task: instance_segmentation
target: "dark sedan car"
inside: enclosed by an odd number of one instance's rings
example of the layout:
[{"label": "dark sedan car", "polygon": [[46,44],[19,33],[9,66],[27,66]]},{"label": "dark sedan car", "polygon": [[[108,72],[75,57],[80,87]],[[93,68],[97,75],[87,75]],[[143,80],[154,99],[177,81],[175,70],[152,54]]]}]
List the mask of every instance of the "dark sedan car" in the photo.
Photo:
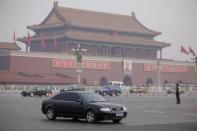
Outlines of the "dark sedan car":
[{"label": "dark sedan car", "polygon": [[117,96],[119,96],[121,93],[121,88],[118,86],[110,85],[106,85],[99,88],[100,89],[95,90],[95,93],[97,93],[104,96],[108,95],[113,96],[113,94]]},{"label": "dark sedan car", "polygon": [[21,92],[21,95],[25,97],[28,96],[36,96],[34,95],[39,96],[44,96],[42,95],[46,96],[50,96],[48,95],[52,93],[51,90],[46,89],[37,87],[32,89],[26,90]]},{"label": "dark sedan car", "polygon": [[63,92],[58,94],[47,100],[43,101],[42,106],[42,111],[46,116],[49,120],[55,120],[57,116],[58,117],[67,117],[77,119],[77,118],[86,119],[89,123],[93,123],[97,121],[106,120],[111,120],[115,123],[119,122],[123,119],[127,117],[127,108],[122,105],[108,102],[105,98],[97,94],[92,92],[82,91],[70,91],[68,92]]}]

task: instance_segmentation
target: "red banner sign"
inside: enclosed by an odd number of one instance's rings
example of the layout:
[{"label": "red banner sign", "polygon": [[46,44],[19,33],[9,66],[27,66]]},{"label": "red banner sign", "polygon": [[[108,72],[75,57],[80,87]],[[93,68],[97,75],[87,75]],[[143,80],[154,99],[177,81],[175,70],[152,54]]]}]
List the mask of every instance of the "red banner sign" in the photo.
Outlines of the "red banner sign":
[{"label": "red banner sign", "polygon": [[[189,70],[187,66],[179,65],[161,65],[160,68],[161,72],[176,73],[188,73],[188,69]],[[153,64],[144,64],[144,71],[157,71],[157,65]]]},{"label": "red banner sign", "polygon": [[[111,63],[110,62],[92,61],[83,61],[82,65],[84,69],[97,69],[106,70],[110,70],[111,66]],[[56,59],[52,59],[52,67],[55,68],[76,68],[76,62],[73,60],[68,60]]]}]

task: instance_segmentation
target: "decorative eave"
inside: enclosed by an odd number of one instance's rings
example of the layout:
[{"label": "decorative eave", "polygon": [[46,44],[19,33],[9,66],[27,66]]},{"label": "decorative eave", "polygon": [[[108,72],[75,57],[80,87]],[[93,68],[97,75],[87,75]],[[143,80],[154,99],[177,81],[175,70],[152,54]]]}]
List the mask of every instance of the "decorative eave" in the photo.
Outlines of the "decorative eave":
[{"label": "decorative eave", "polygon": [[27,26],[27,29],[33,30],[33,31],[46,29],[53,28],[57,28],[65,26],[65,24],[63,23],[59,23],[61,24],[57,24],[43,25],[39,25]]},{"label": "decorative eave", "polygon": [[[65,34],[61,34],[59,35],[45,36],[44,37],[45,41],[47,41],[54,40],[54,38],[58,39],[63,38],[65,38]],[[41,41],[40,38],[40,36],[38,36],[34,35],[33,37],[32,35],[32,42],[37,41]],[[26,38],[18,38],[17,40],[19,41],[27,44]]]},{"label": "decorative eave", "polygon": [[137,46],[146,46],[160,48],[164,48],[169,46],[172,44],[161,42],[159,42],[152,39],[140,38],[134,37],[122,36],[118,35],[114,36],[108,35],[98,34],[88,33],[80,32],[74,31],[76,32],[66,32],[66,37],[75,40],[85,41],[96,42],[100,42],[109,43],[113,44],[113,43],[117,44],[121,44]]},{"label": "decorative eave", "polygon": [[162,32],[158,32],[150,29],[145,26],[140,22],[139,21],[136,17],[134,12],[132,12],[132,15],[133,17],[138,23],[140,25],[147,30],[151,32],[151,33],[154,37],[162,34],[160,33]]},{"label": "decorative eave", "polygon": [[[109,43],[114,44],[112,43],[129,45],[140,46],[149,46],[159,48],[164,48],[170,46],[170,44],[169,43],[159,42],[152,39],[143,38],[139,37],[133,37],[118,35],[113,36],[109,34],[110,35],[99,33],[83,32],[77,31],[72,31],[64,33],[63,33],[59,35],[53,36],[45,36],[45,40],[48,41],[54,40],[54,38],[59,39],[68,39],[77,40],[93,42],[100,42]],[[32,39],[32,41],[40,41],[40,40],[39,36],[33,36]],[[25,43],[27,43],[26,42],[25,38],[20,38],[17,40]]]}]

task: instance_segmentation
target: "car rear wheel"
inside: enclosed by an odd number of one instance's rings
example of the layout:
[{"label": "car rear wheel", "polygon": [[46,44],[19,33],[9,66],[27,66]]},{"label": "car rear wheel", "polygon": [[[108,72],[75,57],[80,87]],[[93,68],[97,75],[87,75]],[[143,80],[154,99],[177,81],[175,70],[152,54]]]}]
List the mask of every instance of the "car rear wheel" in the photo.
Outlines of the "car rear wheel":
[{"label": "car rear wheel", "polygon": [[56,116],[53,108],[48,108],[46,114],[47,119],[50,120],[55,120],[56,118]]},{"label": "car rear wheel", "polygon": [[111,121],[113,121],[113,123],[120,123],[121,119],[116,119]]},{"label": "car rear wheel", "polygon": [[93,123],[96,122],[96,114],[91,110],[89,110],[88,112],[87,110],[86,119],[89,123]]}]

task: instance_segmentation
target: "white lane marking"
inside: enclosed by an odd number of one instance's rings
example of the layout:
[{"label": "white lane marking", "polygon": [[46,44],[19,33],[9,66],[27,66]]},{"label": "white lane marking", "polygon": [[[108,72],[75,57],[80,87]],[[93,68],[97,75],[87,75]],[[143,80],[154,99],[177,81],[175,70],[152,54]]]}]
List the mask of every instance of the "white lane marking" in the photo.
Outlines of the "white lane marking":
[{"label": "white lane marking", "polygon": [[186,114],[183,115],[187,116],[197,116],[197,114],[193,114],[190,113]]},{"label": "white lane marking", "polygon": [[165,114],[167,112],[156,111],[153,110],[149,111],[143,111],[146,113],[156,113],[161,114]]}]

